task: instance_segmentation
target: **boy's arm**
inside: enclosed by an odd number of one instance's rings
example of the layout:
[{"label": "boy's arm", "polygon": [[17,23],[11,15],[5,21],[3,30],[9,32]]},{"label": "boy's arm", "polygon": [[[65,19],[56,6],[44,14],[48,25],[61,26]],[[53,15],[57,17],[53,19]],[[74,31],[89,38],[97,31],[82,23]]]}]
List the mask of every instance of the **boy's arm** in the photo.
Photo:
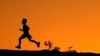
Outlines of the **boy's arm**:
[{"label": "boy's arm", "polygon": [[22,31],[24,30],[20,29],[18,30]]}]

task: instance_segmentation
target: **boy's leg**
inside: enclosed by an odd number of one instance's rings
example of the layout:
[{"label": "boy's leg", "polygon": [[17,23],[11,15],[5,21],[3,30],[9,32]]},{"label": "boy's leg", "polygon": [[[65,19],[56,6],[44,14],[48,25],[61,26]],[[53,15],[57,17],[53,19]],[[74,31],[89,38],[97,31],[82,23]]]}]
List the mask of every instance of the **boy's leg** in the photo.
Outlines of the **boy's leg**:
[{"label": "boy's leg", "polygon": [[15,47],[20,49],[21,47],[21,40],[26,37],[23,35],[19,38],[18,46]]},{"label": "boy's leg", "polygon": [[37,47],[40,47],[40,42],[38,42],[34,40],[30,39],[33,38],[29,35],[28,37],[27,35],[28,40],[37,44]]}]

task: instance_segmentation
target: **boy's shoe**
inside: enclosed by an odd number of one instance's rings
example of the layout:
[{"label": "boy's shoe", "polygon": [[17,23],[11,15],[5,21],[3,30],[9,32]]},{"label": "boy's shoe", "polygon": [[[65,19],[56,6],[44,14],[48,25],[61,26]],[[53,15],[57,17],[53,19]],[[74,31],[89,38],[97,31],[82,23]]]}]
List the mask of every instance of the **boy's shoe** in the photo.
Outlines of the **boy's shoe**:
[{"label": "boy's shoe", "polygon": [[15,47],[19,49],[21,48],[18,44],[18,46]]},{"label": "boy's shoe", "polygon": [[39,49],[40,45],[40,42],[37,42],[37,46]]}]

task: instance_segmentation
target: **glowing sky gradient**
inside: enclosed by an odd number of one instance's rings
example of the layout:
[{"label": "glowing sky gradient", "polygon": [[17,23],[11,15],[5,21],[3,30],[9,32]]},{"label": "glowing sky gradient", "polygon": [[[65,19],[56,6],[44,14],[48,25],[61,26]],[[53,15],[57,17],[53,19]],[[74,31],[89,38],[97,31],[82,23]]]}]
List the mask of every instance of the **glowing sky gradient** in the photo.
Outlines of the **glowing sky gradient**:
[{"label": "glowing sky gradient", "polygon": [[23,39],[22,42],[22,49],[20,50],[39,50],[48,48],[44,45],[44,41],[46,41],[51,40],[53,43],[53,47],[56,46],[60,47],[61,49],[59,50],[63,51],[65,51],[67,50],[69,46],[73,46],[73,50],[74,49],[80,52],[80,51],[83,52],[89,51],[90,52],[98,52],[100,53],[100,18],[100,0],[0,0],[0,45],[1,43],[0,48],[5,49],[16,49],[15,47],[18,43],[18,39],[22,33],[18,29],[22,27],[21,21],[23,17],[24,17],[28,19],[28,24],[30,28],[30,32],[33,38],[34,39],[41,42],[41,47],[39,48],[37,48],[35,44],[28,41],[27,39]]}]

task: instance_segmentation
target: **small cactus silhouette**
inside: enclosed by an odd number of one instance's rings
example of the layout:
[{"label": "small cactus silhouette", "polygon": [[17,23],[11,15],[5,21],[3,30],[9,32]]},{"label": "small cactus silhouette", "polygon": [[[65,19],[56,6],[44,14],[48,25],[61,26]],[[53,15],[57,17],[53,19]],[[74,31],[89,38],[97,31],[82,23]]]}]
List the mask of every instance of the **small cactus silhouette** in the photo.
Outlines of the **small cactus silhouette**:
[{"label": "small cactus silhouette", "polygon": [[54,50],[59,50],[61,48],[56,46],[55,45]]},{"label": "small cactus silhouette", "polygon": [[46,41],[44,42],[45,46],[48,46],[48,50],[50,50],[52,47],[52,42],[50,41],[46,42],[48,41]]},{"label": "small cactus silhouette", "polygon": [[69,48],[68,46],[68,52],[72,52],[76,53],[77,51],[72,49],[73,47],[74,46],[70,46]]},{"label": "small cactus silhouette", "polygon": [[68,50],[71,51],[71,50],[73,47],[74,46],[70,46],[69,48],[68,46]]}]

